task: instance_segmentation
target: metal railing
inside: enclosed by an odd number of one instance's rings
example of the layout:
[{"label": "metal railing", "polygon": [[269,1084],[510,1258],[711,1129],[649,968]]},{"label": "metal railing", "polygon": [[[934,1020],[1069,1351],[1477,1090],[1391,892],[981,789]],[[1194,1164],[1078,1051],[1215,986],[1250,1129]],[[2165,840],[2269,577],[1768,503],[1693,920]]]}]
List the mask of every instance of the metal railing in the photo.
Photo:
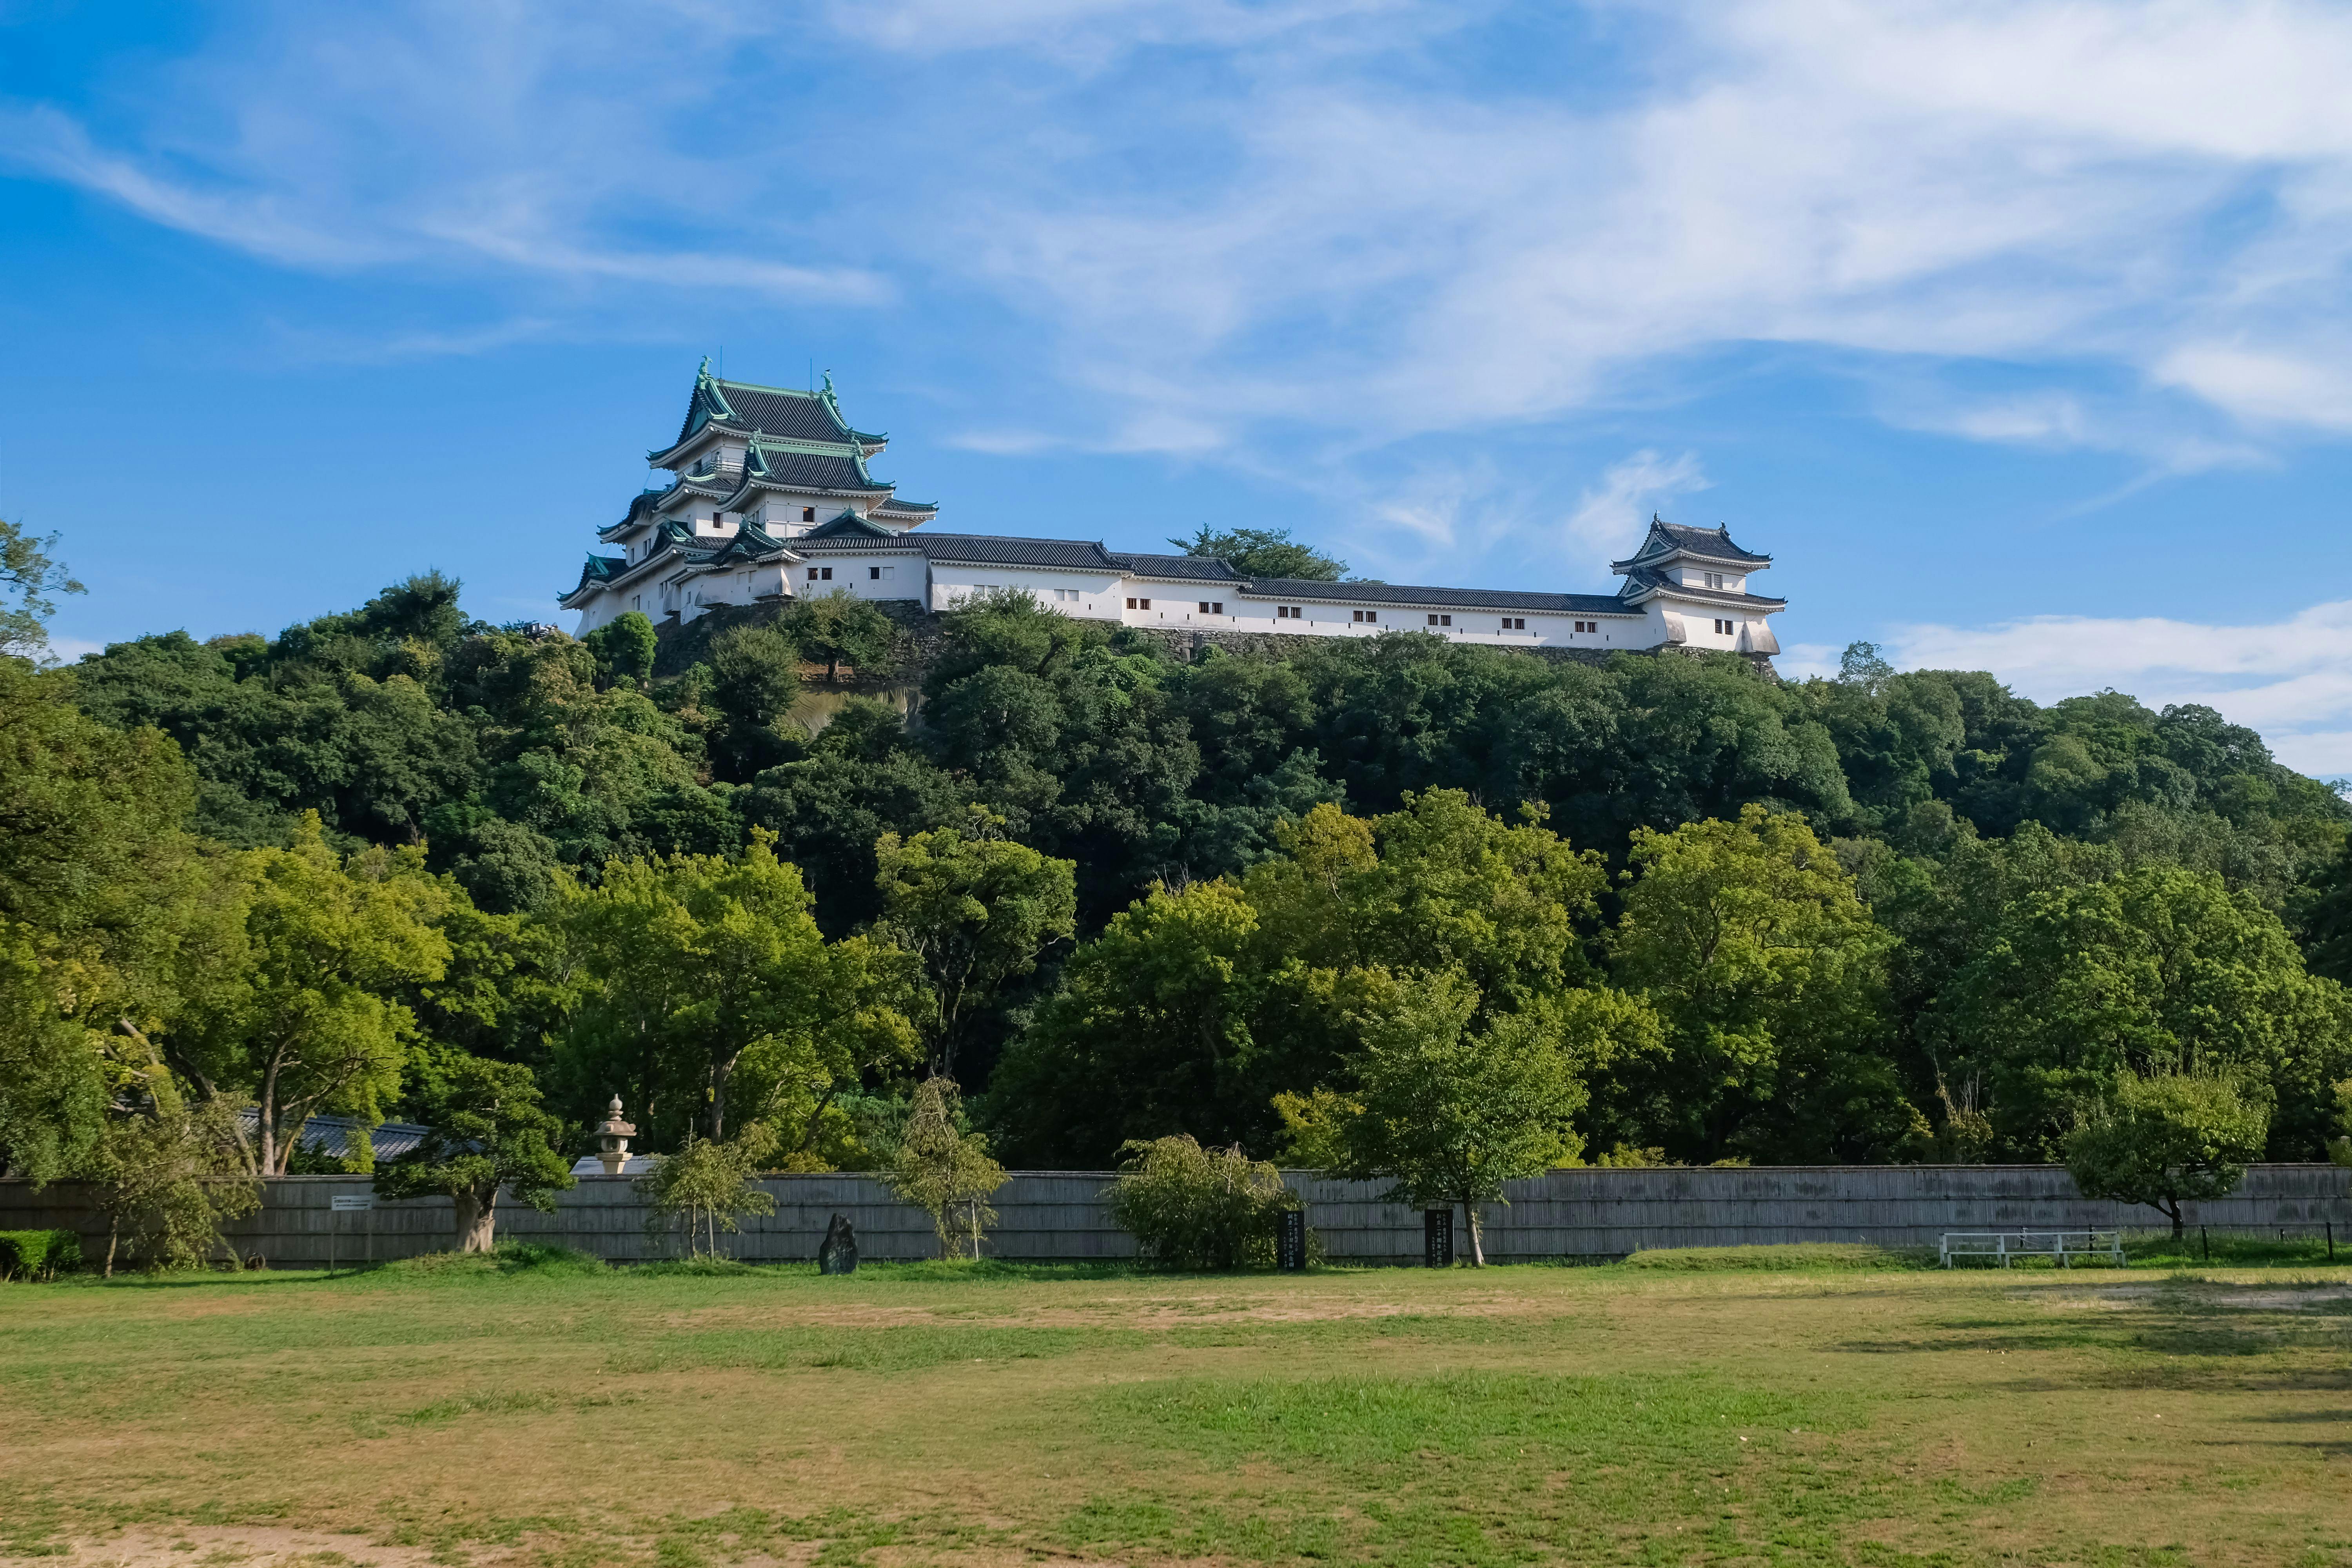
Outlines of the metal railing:
[{"label": "metal railing", "polygon": [[1944,1233],[1939,1248],[1939,1262],[1948,1269],[1962,1259],[1983,1259],[2007,1268],[2016,1258],[2048,1258],[2062,1267],[2071,1268],[2077,1258],[2097,1258],[2120,1268],[2127,1265],[2117,1230],[2085,1229],[2082,1230],[2019,1230],[1970,1233]]}]

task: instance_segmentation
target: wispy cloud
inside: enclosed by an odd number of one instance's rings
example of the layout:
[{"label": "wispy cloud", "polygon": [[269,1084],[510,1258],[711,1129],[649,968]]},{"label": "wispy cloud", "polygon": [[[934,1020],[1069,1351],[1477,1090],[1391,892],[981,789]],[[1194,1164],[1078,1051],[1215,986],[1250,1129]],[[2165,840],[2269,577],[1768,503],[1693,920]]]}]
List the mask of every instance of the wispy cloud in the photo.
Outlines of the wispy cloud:
[{"label": "wispy cloud", "polygon": [[[2250,625],[2219,625],[2158,617],[2041,616],[1972,628],[1929,624],[1898,626],[1887,638],[1888,652],[1900,668],[1990,669],[2023,694],[2043,701],[2108,688],[2125,690],[2151,705],[2200,703],[2262,731],[2284,762],[2313,774],[2352,773],[2352,667],[2341,652],[2352,636],[2352,599],[2317,604],[2281,621]],[[1828,673],[1836,662],[1832,649],[1794,649],[1788,673]]]},{"label": "wispy cloud", "polygon": [[1625,554],[1641,539],[1648,512],[1670,500],[1710,488],[1696,454],[1686,452],[1668,460],[1652,449],[1643,449],[1607,468],[1599,486],[1583,490],[1575,511],[1566,521],[1563,531],[1580,553],[1599,563]]},{"label": "wispy cloud", "polygon": [[[986,301],[1028,377],[1060,384],[1077,416],[1037,421],[1071,449],[1213,458],[1256,473],[1296,468],[1304,447],[1338,455],[1622,411],[1633,395],[1671,398],[1682,368],[1729,345],[1784,344],[1868,379],[1890,365],[1997,363],[2016,372],[1999,395],[1880,399],[1883,418],[1974,443],[2128,456],[2153,477],[2250,463],[2288,444],[2351,435],[2352,106],[2352,12],[2314,0],[1684,0],[1563,6],[1409,0],[842,0],[793,11],[725,0],[622,0],[586,11],[418,2],[374,8],[260,6],[89,103],[0,106],[0,146],[16,169],[88,190],[153,221],[292,268],[516,279],[509,315],[562,322],[576,301],[626,295],[654,312],[733,300],[865,310],[939,297]],[[1381,501],[1400,552],[1438,539],[1472,551],[1531,526],[1515,509],[1433,489]],[[1627,510],[1610,478],[1552,533],[1590,556]],[[1024,430],[976,423],[957,444],[1015,456],[1045,449]]]}]

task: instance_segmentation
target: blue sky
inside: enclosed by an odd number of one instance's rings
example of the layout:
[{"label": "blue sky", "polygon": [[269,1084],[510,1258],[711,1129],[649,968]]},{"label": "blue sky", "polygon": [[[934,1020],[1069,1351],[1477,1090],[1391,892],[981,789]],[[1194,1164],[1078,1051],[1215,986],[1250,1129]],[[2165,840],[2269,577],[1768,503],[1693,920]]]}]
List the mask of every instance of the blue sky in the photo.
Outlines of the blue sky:
[{"label": "blue sky", "polygon": [[1868,0],[1416,5],[1401,0],[864,0],[858,4],[152,5],[0,0],[0,513],[55,531],[89,588],[57,621],[63,652],[152,629],[275,630],[430,565],[459,574],[485,618],[542,617],[675,426],[700,355],[739,378],[792,384],[831,369],[851,418],[895,436],[880,470],[952,528],[1075,535],[1139,548],[1204,523],[1286,526],[1390,580],[1596,589],[1653,510],[1775,553],[1785,669],[1821,668],[1851,638],[1880,640],[1904,663],[1990,667],[2037,699],[2114,685],[2152,701],[2211,700],[2315,773],[2352,773],[2352,11],[2322,5]]}]

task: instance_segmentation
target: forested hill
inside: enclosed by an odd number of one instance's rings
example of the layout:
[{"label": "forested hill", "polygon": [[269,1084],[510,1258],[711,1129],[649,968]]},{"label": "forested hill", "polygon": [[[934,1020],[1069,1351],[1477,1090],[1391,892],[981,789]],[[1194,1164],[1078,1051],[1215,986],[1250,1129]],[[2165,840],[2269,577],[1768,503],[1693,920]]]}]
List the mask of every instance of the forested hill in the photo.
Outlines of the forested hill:
[{"label": "forested hill", "polygon": [[[1412,634],[1293,644],[1281,659],[1209,652],[1189,663],[1124,630],[1065,618],[1013,597],[945,616],[919,671],[919,721],[852,694],[814,739],[791,715],[813,693],[868,688],[907,654],[894,626],[854,601],[818,601],[716,637],[684,674],[656,679],[652,628],[632,616],[588,638],[469,620],[453,582],[427,575],[273,638],[162,634],[111,647],[66,673],[81,710],[113,731],[161,730],[193,765],[195,833],[238,847],[286,846],[315,811],[333,847],[415,847],[488,917],[527,916],[630,857],[737,854],[762,829],[805,878],[824,934],[838,941],[883,915],[877,857],[930,829],[1020,845],[1075,866],[1075,928],[955,1021],[968,1086],[1004,1066],[986,1110],[1011,1160],[1099,1163],[1126,1137],[1181,1131],[1267,1147],[1280,1131],[1274,1097],[1318,1089],[1349,1045],[1339,1024],[1371,1004],[1331,992],[1311,1007],[1284,973],[1402,973],[1452,937],[1384,921],[1459,871],[1448,856],[1598,854],[1538,900],[1557,951],[1488,977],[1481,1009],[1605,974],[1651,998],[1668,1042],[1595,1078],[1586,1144],[1674,1158],[1880,1159],[2045,1150],[2053,1123],[1986,1121],[1996,1071],[1977,1032],[2013,1027],[1987,953],[2017,952],[2050,900],[2092,896],[2227,925],[2240,968],[2336,973],[2348,809],[2334,790],[2276,763],[2257,734],[2196,706],[2154,711],[2115,691],[2037,707],[1982,672],[1894,671],[1859,645],[1836,679],[1779,683],[1730,656],[1621,655],[1604,665],[1565,664]],[[1712,955],[1642,943],[1628,889],[1711,857],[1830,879],[1779,897],[1857,909],[1864,926],[1802,940],[1854,960],[1832,1005],[1820,974],[1774,994],[1824,1019],[1801,1051],[1738,1009],[1786,979],[1786,955],[1765,941],[1755,974],[1698,982]],[[1217,995],[1134,992],[1189,919],[1272,931],[1304,896],[1293,884],[1342,823],[1366,824],[1323,884],[1357,948],[1325,963],[1301,931],[1219,960]],[[419,1002],[426,1026],[457,1047],[546,1065],[561,1028],[526,1005],[439,1012]],[[2300,1045],[2273,1128],[2273,1152],[2309,1158],[2326,1135],[2328,1065]],[[1538,917],[1464,891],[1449,907],[1489,935]],[[571,1116],[600,1106],[604,1086],[554,1075]],[[2305,1006],[2311,1037],[2342,1036],[2332,994]]]},{"label": "forested hill", "polygon": [[1137,635],[1008,602],[942,618],[943,647],[921,674],[920,721],[910,730],[884,704],[854,701],[814,741],[788,716],[807,691],[826,691],[824,633],[806,612],[719,637],[682,678],[650,679],[650,627],[621,625],[587,646],[561,635],[467,620],[452,582],[427,575],[270,639],[250,635],[199,642],[178,631],[111,646],[74,670],[84,709],[117,729],[152,724],[181,743],[199,778],[198,830],[235,845],[281,844],[307,809],[346,846],[420,844],[488,910],[533,906],[559,865],[590,874],[614,856],[729,850],[764,826],[810,877],[822,923],[838,932],[871,918],[875,837],[959,823],[977,805],[1003,817],[1006,836],[1078,864],[1082,930],[1092,930],[1152,885],[1232,875],[1271,851],[1273,826],[1327,800],[1360,814],[1395,811],[1409,792],[1453,787],[1497,810],[1540,801],[1555,831],[1622,864],[1631,830],[1737,815],[1744,804],[1801,813],[1824,836],[1874,840],[1905,856],[1943,856],[1962,834],[2006,837],[2028,820],[2120,856],[2211,869],[2279,911],[2341,849],[2352,813],[2332,789],[2275,763],[2258,735],[2200,706],[2150,710],[2112,690],[2040,708],[1982,672],[1895,671],[1858,646],[1839,679],[1776,684],[1731,657],[1625,655],[1597,668],[1408,635],[1297,642],[1280,661],[1216,653],[1188,664]]}]

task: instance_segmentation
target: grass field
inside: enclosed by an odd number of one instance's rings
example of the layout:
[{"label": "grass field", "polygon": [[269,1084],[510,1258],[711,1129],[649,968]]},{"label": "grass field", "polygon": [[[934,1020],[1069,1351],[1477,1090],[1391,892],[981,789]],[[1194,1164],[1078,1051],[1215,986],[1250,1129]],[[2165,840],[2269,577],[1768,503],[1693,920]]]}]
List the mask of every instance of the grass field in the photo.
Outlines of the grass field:
[{"label": "grass field", "polygon": [[823,1279],[811,1269],[616,1271],[564,1258],[404,1265],[330,1279],[301,1273],[0,1287],[0,1554],[135,1563],[646,1565],[1226,1562],[2352,1564],[2352,1268],[1943,1274],[1848,1247],[1727,1260],[1660,1254],[1613,1267],[1356,1271],[1214,1279],[1071,1268],[904,1266]]}]

